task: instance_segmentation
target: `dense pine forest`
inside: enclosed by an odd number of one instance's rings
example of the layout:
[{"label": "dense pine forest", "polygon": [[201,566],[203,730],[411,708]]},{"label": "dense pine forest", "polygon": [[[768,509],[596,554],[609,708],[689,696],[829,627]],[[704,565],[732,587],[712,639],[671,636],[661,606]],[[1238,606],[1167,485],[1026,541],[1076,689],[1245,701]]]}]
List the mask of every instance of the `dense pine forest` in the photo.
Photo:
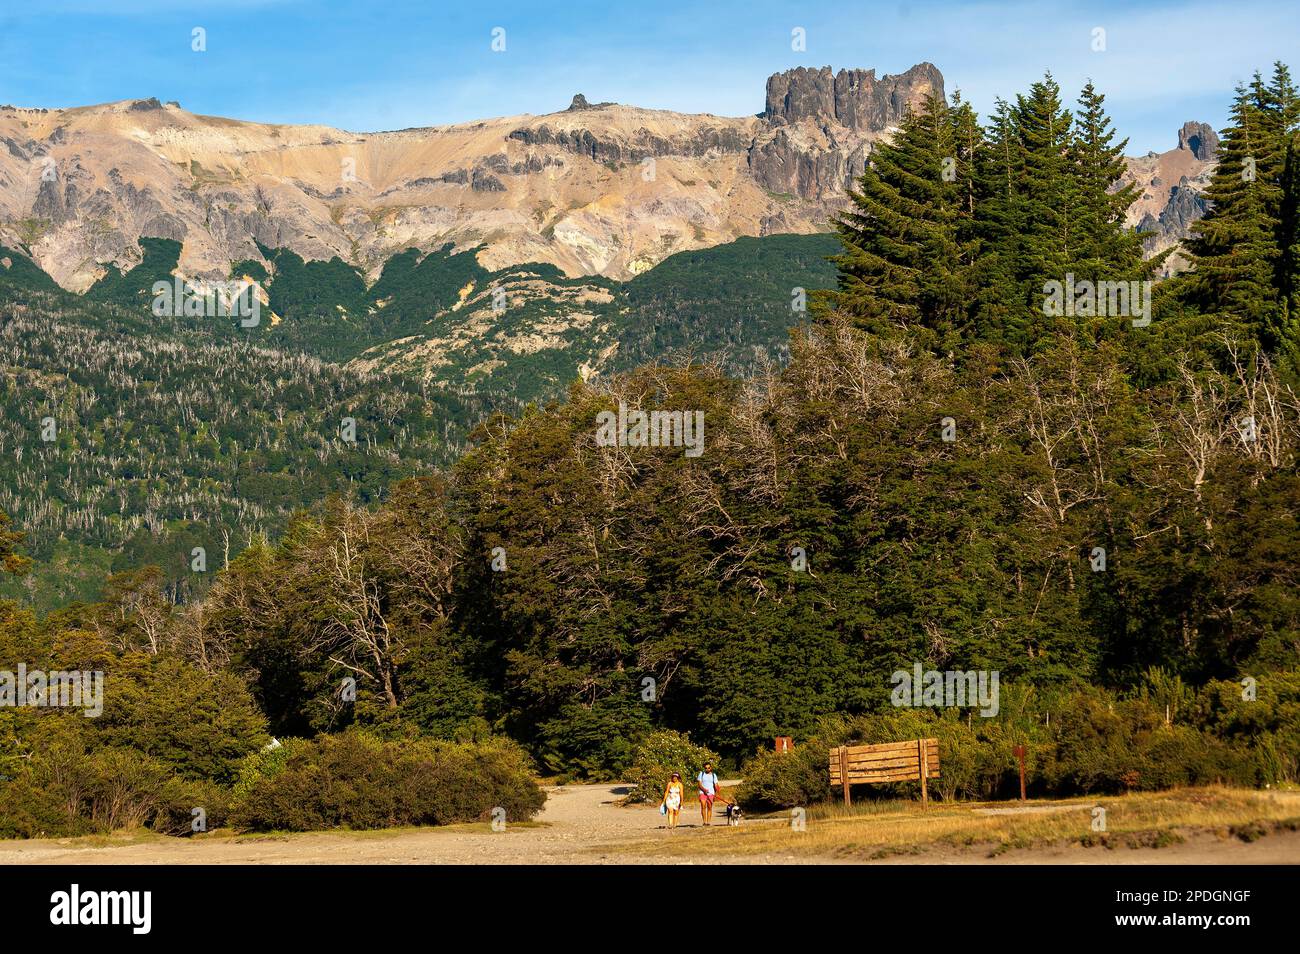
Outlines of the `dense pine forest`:
[{"label": "dense pine forest", "polygon": [[[84,521],[85,540],[124,539],[143,558],[156,534],[207,513],[206,541],[228,526],[243,544],[197,599],[148,568],[109,577],[101,595],[39,616],[11,602],[0,608],[0,660],[106,671],[105,716],[97,721],[47,710],[1,710],[0,832],[103,828],[91,794],[126,752],[142,754],[140,788],[170,825],[197,785],[249,826],[315,826],[266,807],[307,766],[350,764],[334,746],[357,745],[385,766],[407,745],[483,745],[509,780],[526,758],[541,773],[608,779],[632,771],[644,740],[679,731],[737,766],[789,734],[812,760],[758,757],[744,768],[755,804],[797,804],[826,794],[823,742],[939,734],[947,748],[945,797],[1003,794],[1013,778],[1012,742],[1031,743],[1031,784],[1040,792],[1114,791],[1220,780],[1259,786],[1300,778],[1300,472],[1300,95],[1281,64],[1238,91],[1189,271],[1128,298],[1094,294],[1102,281],[1143,289],[1157,267],[1122,221],[1134,193],[1116,188],[1123,147],[1091,85],[1069,103],[1050,75],[981,120],[962,99],[927,101],[871,159],[838,223],[834,271],[777,362],[749,361],[743,378],[728,360],[659,362],[570,384],[563,400],[475,416],[481,394],[431,394],[396,378],[357,379],[306,358],[183,335],[146,347],[98,315],[81,319],[31,292],[6,318],[5,498],[16,523],[4,536],[6,568],[21,575],[25,540]],[[901,713],[890,702],[892,672],[923,668],[1000,672],[1004,696],[997,716],[940,707]],[[703,453],[598,441],[597,416],[620,407],[703,412]],[[99,442],[40,448],[30,436],[56,400]],[[375,446],[340,449],[330,422],[343,407],[368,407]],[[704,320],[656,323],[664,343],[688,346]],[[289,769],[259,751],[269,735],[295,738]],[[127,521],[112,486],[127,478],[146,498]],[[59,481],[34,476],[33,459],[63,453]],[[333,492],[268,534],[269,515]],[[788,314],[790,283],[758,284]],[[690,308],[687,283],[653,307]],[[113,414],[97,409],[103,392],[130,394]],[[188,461],[184,485],[168,480],[173,462]],[[398,473],[418,456],[441,467]]]}]

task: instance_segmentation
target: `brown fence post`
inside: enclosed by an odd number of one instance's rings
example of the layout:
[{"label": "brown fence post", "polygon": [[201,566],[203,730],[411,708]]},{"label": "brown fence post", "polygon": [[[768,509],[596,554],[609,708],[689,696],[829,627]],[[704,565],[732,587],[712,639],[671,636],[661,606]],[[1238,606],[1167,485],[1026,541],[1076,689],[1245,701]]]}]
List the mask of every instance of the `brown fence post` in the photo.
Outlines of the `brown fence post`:
[{"label": "brown fence post", "polygon": [[849,774],[848,745],[841,745],[839,749],[839,755],[843,794],[844,806],[851,806],[851,801]]},{"label": "brown fence post", "polygon": [[921,790],[923,808],[928,807],[928,747],[925,739],[919,739],[918,743]]},{"label": "brown fence post", "polygon": [[1013,749],[1013,753],[1018,760],[1020,791],[1020,799],[1022,802],[1026,801],[1025,759],[1026,751],[1025,745],[1016,745]]}]

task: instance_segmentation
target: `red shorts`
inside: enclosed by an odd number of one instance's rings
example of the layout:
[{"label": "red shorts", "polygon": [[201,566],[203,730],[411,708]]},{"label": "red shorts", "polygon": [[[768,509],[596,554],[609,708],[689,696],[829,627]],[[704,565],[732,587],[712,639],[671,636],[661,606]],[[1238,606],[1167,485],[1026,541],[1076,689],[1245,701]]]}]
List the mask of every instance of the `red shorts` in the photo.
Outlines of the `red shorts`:
[{"label": "red shorts", "polygon": [[712,807],[716,795],[712,795],[701,791],[699,794],[699,798],[701,802],[710,807]]}]

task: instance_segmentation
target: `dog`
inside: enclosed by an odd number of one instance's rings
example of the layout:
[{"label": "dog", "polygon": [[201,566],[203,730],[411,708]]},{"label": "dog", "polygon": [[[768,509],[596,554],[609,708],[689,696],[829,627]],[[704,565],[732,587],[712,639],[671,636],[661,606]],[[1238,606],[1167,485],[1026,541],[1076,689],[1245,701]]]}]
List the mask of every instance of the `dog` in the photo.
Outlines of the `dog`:
[{"label": "dog", "polygon": [[739,805],[733,802],[728,804],[725,814],[728,827],[736,827],[740,825],[743,818],[743,812]]}]

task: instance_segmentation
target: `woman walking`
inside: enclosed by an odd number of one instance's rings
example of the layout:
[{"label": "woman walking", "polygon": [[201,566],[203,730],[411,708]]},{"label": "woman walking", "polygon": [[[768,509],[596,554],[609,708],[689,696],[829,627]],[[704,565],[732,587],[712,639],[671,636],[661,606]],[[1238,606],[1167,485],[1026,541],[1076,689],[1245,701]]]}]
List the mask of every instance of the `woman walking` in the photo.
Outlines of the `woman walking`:
[{"label": "woman walking", "polygon": [[668,820],[670,829],[676,829],[678,818],[684,799],[684,787],[680,773],[673,772],[664,792],[663,804]]}]

